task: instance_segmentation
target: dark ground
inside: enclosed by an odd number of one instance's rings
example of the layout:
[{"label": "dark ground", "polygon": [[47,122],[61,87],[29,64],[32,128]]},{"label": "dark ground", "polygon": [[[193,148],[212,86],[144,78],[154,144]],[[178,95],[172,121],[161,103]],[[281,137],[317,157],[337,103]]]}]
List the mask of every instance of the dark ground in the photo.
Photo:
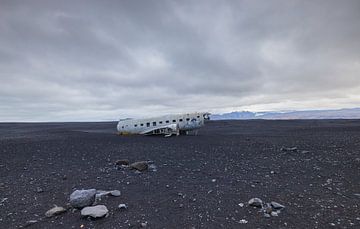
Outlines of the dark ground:
[{"label": "dark ground", "polygon": [[[255,121],[212,121],[199,131],[199,136],[159,137],[133,136],[118,136],[114,134],[116,123],[63,123],[41,124],[0,124],[0,228],[18,228],[25,225],[28,220],[36,220],[40,221],[27,228],[80,228],[83,223],[83,228],[137,228],[140,222],[148,222],[148,228],[338,228],[360,228],[360,195],[354,195],[360,193],[360,120],[284,121]],[[44,213],[54,205],[65,206],[72,190],[94,188],[104,190],[119,189],[123,194],[119,197],[107,197],[100,202],[107,206],[110,212],[109,217],[93,221],[80,217],[80,211],[73,212],[70,210],[63,214],[52,218],[44,218]],[[258,209],[246,206],[248,200],[253,197],[258,197],[267,202],[275,201],[287,206],[277,217],[266,218]],[[149,171],[139,174],[131,170],[117,170],[113,163],[118,159],[127,159],[131,161],[152,160],[157,167],[157,171]],[[281,147],[298,147],[298,152],[282,152]],[[123,212],[117,209],[119,203],[125,203],[130,207]],[[247,220],[246,225],[238,222],[243,219]],[[240,207],[238,203],[244,203],[245,207]],[[44,192],[37,192],[40,187]]]}]

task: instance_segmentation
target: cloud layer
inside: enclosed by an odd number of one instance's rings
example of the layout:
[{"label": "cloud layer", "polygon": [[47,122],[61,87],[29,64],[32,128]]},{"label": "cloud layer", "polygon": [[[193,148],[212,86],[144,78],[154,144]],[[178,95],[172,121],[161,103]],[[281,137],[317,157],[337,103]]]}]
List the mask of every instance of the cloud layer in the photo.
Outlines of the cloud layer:
[{"label": "cloud layer", "polygon": [[215,112],[223,112],[235,109],[265,110],[358,107],[360,103],[360,1],[287,1],[205,1],[30,1],[0,1],[0,121],[43,121],[110,120],[127,117],[134,117],[199,110]]}]

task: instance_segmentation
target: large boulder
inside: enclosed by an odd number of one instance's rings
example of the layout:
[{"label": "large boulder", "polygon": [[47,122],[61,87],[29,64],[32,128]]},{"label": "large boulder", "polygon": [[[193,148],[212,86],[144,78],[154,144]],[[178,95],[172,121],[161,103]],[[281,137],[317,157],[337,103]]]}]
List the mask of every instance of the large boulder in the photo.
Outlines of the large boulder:
[{"label": "large boulder", "polygon": [[75,190],[70,196],[70,203],[72,207],[77,208],[81,208],[92,205],[94,202],[95,201],[96,189],[89,189],[87,190]]},{"label": "large boulder", "polygon": [[106,206],[104,205],[95,205],[97,206],[87,207],[83,208],[81,211],[81,215],[84,216],[89,216],[95,218],[100,218],[106,216],[108,214],[108,210]]}]

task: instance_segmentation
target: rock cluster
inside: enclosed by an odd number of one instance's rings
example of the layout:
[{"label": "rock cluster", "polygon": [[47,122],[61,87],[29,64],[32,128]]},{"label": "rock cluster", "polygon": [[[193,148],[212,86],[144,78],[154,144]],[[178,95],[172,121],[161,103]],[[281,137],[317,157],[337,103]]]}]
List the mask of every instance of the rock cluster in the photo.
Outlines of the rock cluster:
[{"label": "rock cluster", "polygon": [[253,198],[248,201],[248,205],[254,207],[261,208],[260,212],[263,212],[265,217],[278,216],[278,215],[281,211],[281,210],[285,208],[285,206],[281,204],[274,201],[269,202],[271,203],[267,203],[263,202],[260,198]]}]

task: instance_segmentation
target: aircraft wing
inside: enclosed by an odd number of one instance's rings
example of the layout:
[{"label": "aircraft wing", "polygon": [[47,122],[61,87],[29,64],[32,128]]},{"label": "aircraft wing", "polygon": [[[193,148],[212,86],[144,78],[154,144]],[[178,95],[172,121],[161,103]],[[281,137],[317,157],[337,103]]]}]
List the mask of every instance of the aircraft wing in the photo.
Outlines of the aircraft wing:
[{"label": "aircraft wing", "polygon": [[143,131],[139,134],[148,135],[161,135],[161,134],[166,136],[170,136],[173,134],[177,134],[178,136],[179,130],[179,126],[176,124],[168,124],[170,125],[156,127],[150,128]]}]

